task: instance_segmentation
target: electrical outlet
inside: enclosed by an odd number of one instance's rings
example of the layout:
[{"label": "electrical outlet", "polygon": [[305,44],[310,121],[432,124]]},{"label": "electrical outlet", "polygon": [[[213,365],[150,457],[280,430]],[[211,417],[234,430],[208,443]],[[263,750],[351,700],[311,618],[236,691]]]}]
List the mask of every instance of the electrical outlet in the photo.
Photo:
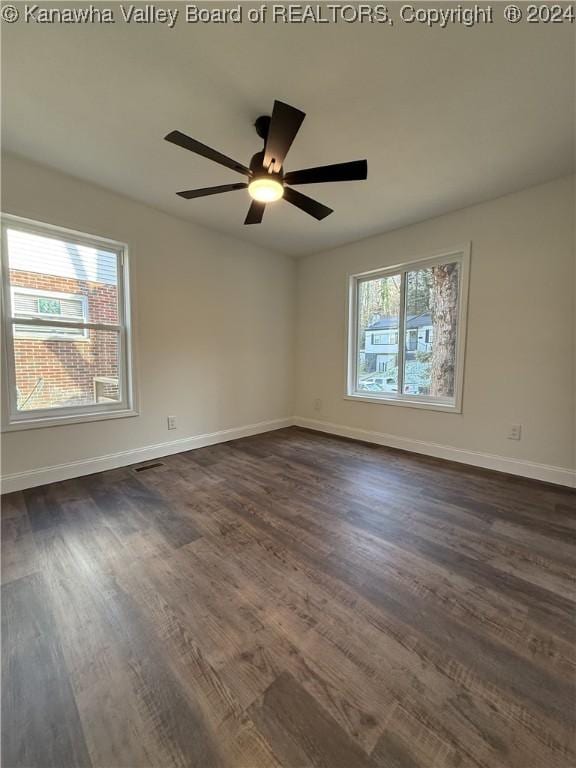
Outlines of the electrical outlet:
[{"label": "electrical outlet", "polygon": [[316,398],[313,403],[313,407],[316,412],[320,412],[322,408],[322,402],[320,398]]},{"label": "electrical outlet", "polygon": [[512,424],[509,428],[508,435],[507,433],[507,438],[513,440],[520,440],[522,433],[522,426],[519,424]]},{"label": "electrical outlet", "polygon": [[176,425],[176,417],[174,416],[168,416],[167,419],[167,424],[168,430],[173,430],[177,428]]}]

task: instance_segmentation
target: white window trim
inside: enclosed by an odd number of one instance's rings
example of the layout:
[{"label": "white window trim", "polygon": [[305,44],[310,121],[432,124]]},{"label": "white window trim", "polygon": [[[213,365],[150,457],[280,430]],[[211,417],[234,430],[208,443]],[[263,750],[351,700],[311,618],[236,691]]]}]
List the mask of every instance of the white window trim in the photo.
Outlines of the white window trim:
[{"label": "white window trim", "polygon": [[[28,288],[19,286],[11,286],[10,291],[12,306],[14,306],[14,293],[46,297],[61,300],[69,300],[80,301],[82,305],[83,322],[86,323],[87,315],[87,297],[82,294],[71,294],[41,289]],[[27,334],[20,333],[14,337],[22,339],[31,338],[35,339],[56,340],[88,341],[87,328],[79,328],[83,332],[74,338],[69,335],[61,335],[54,333],[47,336],[44,334],[35,334],[32,330]],[[56,328],[65,321],[58,319],[62,315],[53,316],[52,328]],[[40,314],[31,316],[44,320],[51,319],[46,315]],[[26,323],[14,323],[14,325],[26,325]],[[77,325],[77,321],[69,321]],[[27,318],[18,318],[22,320]]]},{"label": "white window trim", "polygon": [[[2,311],[4,331],[4,351],[2,379],[2,432],[48,427],[134,416],[138,415],[136,383],[134,374],[133,305],[131,298],[128,247],[125,243],[4,213],[1,215],[2,241],[1,267],[6,279],[2,279]],[[103,249],[116,254],[118,267],[119,315],[117,324],[60,321],[40,318],[30,319],[12,317],[11,288],[9,278],[7,241],[6,230],[11,227],[31,233]],[[42,409],[18,412],[16,405],[16,385],[12,325],[48,326],[52,327],[56,324],[66,327],[81,328],[89,330],[110,330],[119,332],[120,355],[119,386],[123,398],[119,403]]]},{"label": "white window trim", "polygon": [[[348,275],[348,306],[346,336],[346,378],[344,399],[364,403],[391,405],[462,414],[465,354],[467,327],[467,315],[471,244],[467,244],[387,267],[356,274]],[[358,341],[357,324],[357,308],[358,286],[362,281],[399,274],[416,269],[425,268],[448,262],[460,264],[459,307],[456,347],[455,393],[453,398],[437,398],[403,394],[358,392],[356,388],[357,348]],[[404,312],[401,312],[399,335],[399,365],[403,363],[403,356],[400,352],[404,345]],[[401,279],[401,302],[404,302],[405,290],[403,273]]]}]

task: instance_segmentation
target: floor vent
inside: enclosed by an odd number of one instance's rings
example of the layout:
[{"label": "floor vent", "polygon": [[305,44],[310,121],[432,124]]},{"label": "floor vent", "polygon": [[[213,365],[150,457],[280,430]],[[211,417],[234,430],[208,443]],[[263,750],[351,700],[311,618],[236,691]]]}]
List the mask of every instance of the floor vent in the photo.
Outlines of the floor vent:
[{"label": "floor vent", "polygon": [[135,473],[136,472],[140,472],[152,469],[163,466],[165,465],[161,462],[156,462],[158,463],[154,463],[134,468]]}]

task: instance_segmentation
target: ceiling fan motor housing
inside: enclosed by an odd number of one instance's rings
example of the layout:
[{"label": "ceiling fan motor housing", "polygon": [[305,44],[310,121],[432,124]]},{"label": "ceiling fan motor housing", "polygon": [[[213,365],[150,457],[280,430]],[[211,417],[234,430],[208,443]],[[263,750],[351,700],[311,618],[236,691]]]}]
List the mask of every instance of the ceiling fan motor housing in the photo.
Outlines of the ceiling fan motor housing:
[{"label": "ceiling fan motor housing", "polygon": [[255,120],[254,126],[259,137],[263,139],[266,142],[268,135],[271,117],[266,115],[262,115]]},{"label": "ceiling fan motor housing", "polygon": [[283,184],[283,168],[282,166],[279,172],[268,172],[264,166],[264,150],[256,153],[252,156],[249,166],[252,178],[263,177],[271,178]]}]

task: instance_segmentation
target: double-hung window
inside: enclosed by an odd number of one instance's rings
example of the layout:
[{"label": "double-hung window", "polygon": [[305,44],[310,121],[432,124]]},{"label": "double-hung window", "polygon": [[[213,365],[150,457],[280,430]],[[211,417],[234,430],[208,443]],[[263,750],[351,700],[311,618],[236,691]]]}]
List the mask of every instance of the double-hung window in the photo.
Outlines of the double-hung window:
[{"label": "double-hung window", "polygon": [[[469,262],[469,248],[464,248],[435,257],[350,276],[347,397],[357,399],[461,412]],[[385,336],[387,344],[379,349],[377,345]]]},{"label": "double-hung window", "polygon": [[5,429],[27,428],[134,414],[131,354],[128,266],[126,247],[120,243],[10,216],[2,216],[3,313],[5,337],[3,424]]}]

